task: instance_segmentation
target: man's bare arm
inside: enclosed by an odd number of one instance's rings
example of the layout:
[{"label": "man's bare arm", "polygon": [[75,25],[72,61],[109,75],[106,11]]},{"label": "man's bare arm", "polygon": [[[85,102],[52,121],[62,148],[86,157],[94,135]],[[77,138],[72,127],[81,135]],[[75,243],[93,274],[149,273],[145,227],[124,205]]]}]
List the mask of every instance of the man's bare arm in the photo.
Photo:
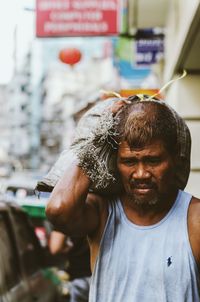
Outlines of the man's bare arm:
[{"label": "man's bare arm", "polygon": [[91,198],[88,193],[90,182],[89,178],[85,175],[80,167],[74,162],[67,170],[64,175],[57,184],[54,189],[50,197],[46,210],[46,214],[49,220],[52,222],[56,229],[61,231],[69,235],[74,236],[81,236],[93,233],[97,229],[99,222],[99,216],[97,203],[98,199],[94,196]]},{"label": "man's bare arm", "polygon": [[189,238],[193,254],[200,270],[200,199],[193,197],[189,207],[188,218],[188,224]]}]

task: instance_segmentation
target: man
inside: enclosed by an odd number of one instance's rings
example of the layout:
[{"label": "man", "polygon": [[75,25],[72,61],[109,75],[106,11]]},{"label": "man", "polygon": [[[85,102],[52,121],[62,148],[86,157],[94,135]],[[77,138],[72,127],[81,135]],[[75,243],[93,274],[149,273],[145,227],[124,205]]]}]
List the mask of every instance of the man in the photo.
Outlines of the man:
[{"label": "man", "polygon": [[180,140],[177,134],[177,123],[172,110],[164,104],[147,98],[141,101],[139,99],[130,104],[119,101],[110,108],[120,121],[117,129],[118,135],[116,139],[118,143],[117,166],[123,188],[118,197],[107,198],[89,193],[91,182],[84,169],[79,166],[79,162],[74,162],[56,186],[49,201],[46,212],[50,220],[60,229],[74,236],[88,235],[91,253],[91,266],[93,273],[90,292],[90,302],[184,302],[200,301],[199,294],[200,237],[200,200],[181,190],[177,175],[178,171],[180,148]]}]

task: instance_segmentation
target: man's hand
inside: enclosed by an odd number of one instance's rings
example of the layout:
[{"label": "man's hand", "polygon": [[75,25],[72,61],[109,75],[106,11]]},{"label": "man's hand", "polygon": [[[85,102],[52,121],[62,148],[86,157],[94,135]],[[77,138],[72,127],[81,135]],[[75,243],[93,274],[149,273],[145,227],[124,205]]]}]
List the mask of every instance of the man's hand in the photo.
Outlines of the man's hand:
[{"label": "man's hand", "polygon": [[127,104],[130,104],[131,102],[125,99],[124,100],[122,99],[123,100],[118,100],[113,103],[112,105],[107,108],[107,110],[110,110],[113,114],[114,117],[118,111],[119,112],[120,109]]}]

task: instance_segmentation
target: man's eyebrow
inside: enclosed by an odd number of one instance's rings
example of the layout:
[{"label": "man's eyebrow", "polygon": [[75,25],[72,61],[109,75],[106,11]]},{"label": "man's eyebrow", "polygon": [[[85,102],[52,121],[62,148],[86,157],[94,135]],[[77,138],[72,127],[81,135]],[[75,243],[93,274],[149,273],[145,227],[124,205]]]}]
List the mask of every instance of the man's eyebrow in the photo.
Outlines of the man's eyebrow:
[{"label": "man's eyebrow", "polygon": [[137,159],[137,157],[133,155],[129,155],[125,156],[119,156],[120,159]]},{"label": "man's eyebrow", "polygon": [[[162,154],[159,153],[158,155],[158,153],[154,154],[155,153],[151,154],[141,155],[141,158],[151,158],[153,157],[158,158],[162,157]],[[124,159],[135,158],[139,158],[135,155],[129,154],[131,155],[119,155],[119,158]]]}]

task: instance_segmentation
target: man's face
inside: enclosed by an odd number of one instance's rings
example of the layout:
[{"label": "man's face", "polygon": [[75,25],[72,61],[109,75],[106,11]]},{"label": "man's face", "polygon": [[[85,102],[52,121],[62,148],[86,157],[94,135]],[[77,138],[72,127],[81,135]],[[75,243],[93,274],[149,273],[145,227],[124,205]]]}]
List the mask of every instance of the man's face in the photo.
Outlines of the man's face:
[{"label": "man's face", "polygon": [[117,162],[118,168],[125,191],[126,197],[127,195],[129,201],[139,205],[149,205],[156,204],[164,198],[171,194],[172,189],[174,189],[175,172],[174,161],[172,157],[166,149],[162,141],[163,140],[154,140],[149,144],[140,149],[130,149],[129,145],[124,141],[119,145],[118,154],[118,160]]}]

